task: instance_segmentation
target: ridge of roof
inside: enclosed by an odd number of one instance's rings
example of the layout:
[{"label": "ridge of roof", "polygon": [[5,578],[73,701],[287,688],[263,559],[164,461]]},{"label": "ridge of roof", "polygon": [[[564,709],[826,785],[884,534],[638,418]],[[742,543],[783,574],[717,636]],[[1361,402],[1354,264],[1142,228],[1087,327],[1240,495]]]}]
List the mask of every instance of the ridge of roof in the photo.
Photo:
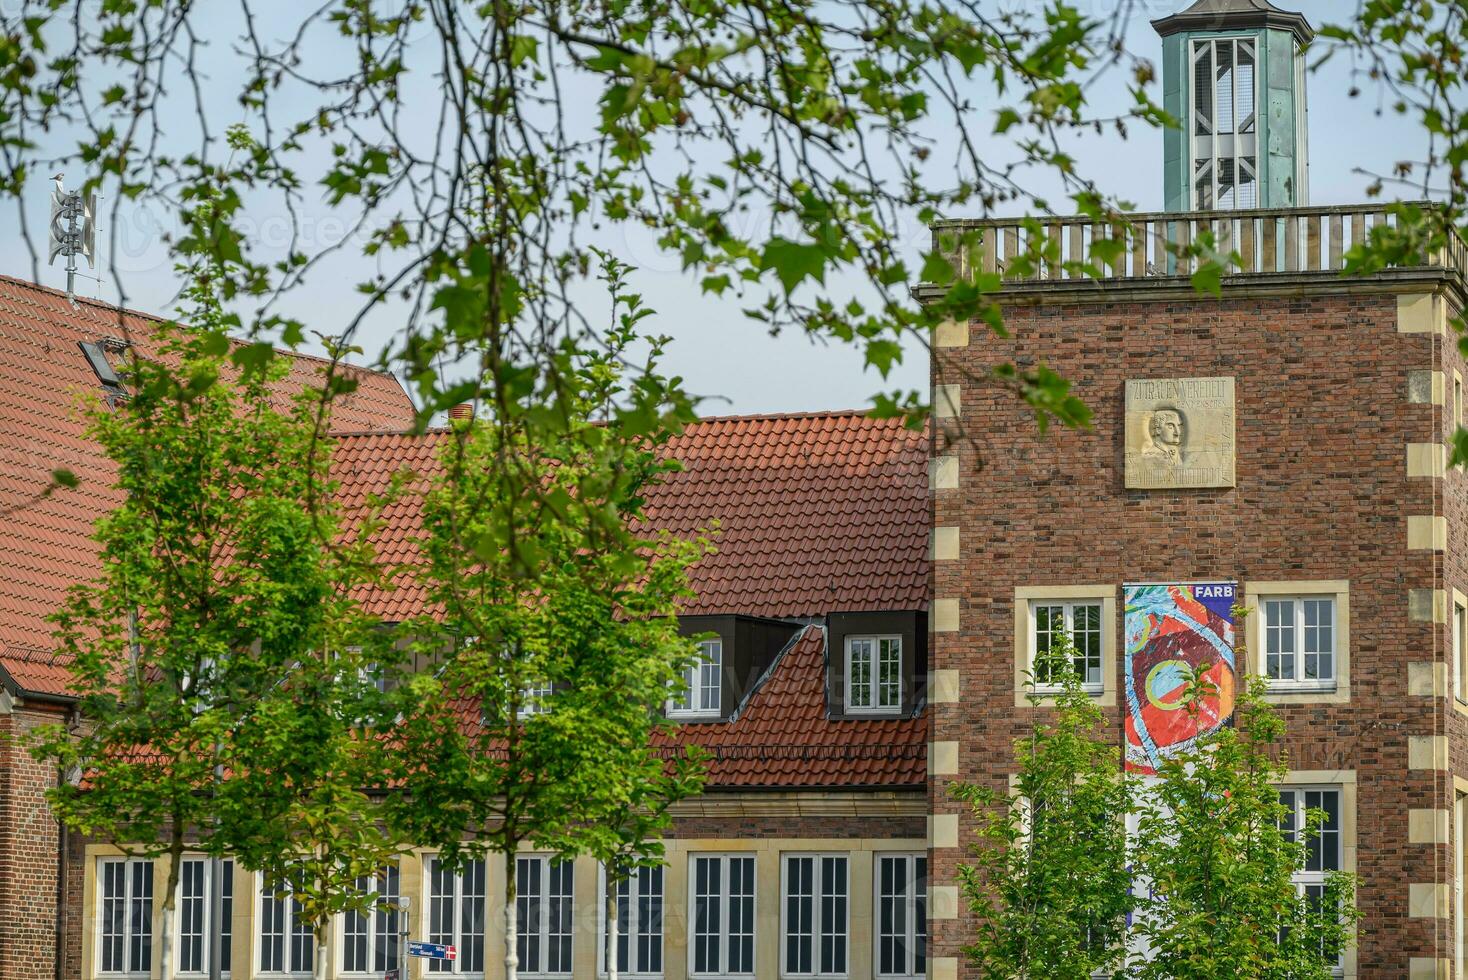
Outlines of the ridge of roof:
[{"label": "ridge of roof", "polygon": [[[707,424],[752,421],[798,421],[831,418],[843,418],[864,419],[876,422],[888,422],[896,420],[872,417],[866,409],[834,409],[797,412],[776,412],[704,416],[691,421],[686,428]],[[411,428],[396,430],[351,430],[333,431],[331,435],[338,438],[352,438],[364,436],[406,436],[445,433],[451,431],[448,426],[430,426],[417,433]]]},{"label": "ridge of roof", "polygon": [[[91,297],[77,295],[72,298],[78,303],[112,314],[119,314],[156,324],[179,323],[184,326],[189,326],[176,318],[166,317]],[[62,290],[0,272],[0,286],[11,285],[66,300],[67,294]],[[393,379],[406,395],[406,390],[394,372],[378,369],[344,360],[338,359],[335,363],[352,370]],[[326,364],[333,363],[331,358],[321,355],[302,352],[286,347],[271,345],[275,351],[298,360]],[[230,342],[241,345],[246,342],[230,336]]]},{"label": "ridge of roof", "polygon": [[868,418],[874,421],[887,421],[883,419],[875,419],[869,413],[869,409],[847,409],[816,410],[808,411],[780,411],[760,413],[717,415],[701,416],[693,424],[733,421],[760,420],[797,420],[840,417],[859,417]]},{"label": "ridge of roof", "polygon": [[[94,298],[75,294],[72,298],[78,303],[151,321],[159,323],[169,322],[169,318]],[[9,284],[64,299],[68,297],[65,291],[26,279],[0,273],[0,284]]]}]

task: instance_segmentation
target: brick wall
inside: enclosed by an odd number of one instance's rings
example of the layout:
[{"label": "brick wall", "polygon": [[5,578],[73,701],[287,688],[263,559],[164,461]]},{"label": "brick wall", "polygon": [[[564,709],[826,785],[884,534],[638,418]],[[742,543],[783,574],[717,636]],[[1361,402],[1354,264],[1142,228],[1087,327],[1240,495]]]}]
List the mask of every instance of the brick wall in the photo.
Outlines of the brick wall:
[{"label": "brick wall", "polygon": [[864,816],[860,817],[802,816],[732,816],[728,817],[679,817],[667,837],[681,839],[828,839],[835,840],[858,839],[926,839],[926,819],[921,816]]},{"label": "brick wall", "polygon": [[[946,793],[954,779],[1004,786],[1013,767],[1009,744],[1031,724],[1036,709],[1014,707],[1015,587],[1129,582],[1211,580],[1348,580],[1350,584],[1351,696],[1345,705],[1287,705],[1293,768],[1356,771],[1361,977],[1407,977],[1435,957],[1450,957],[1451,918],[1410,914],[1409,883],[1450,881],[1450,847],[1409,841],[1409,810],[1450,807],[1445,771],[1409,767],[1408,738],[1444,732],[1446,698],[1408,694],[1412,664],[1444,659],[1446,627],[1409,616],[1409,589],[1443,589],[1441,551],[1407,548],[1407,517],[1446,514],[1454,580],[1468,593],[1468,476],[1408,477],[1405,445],[1443,439],[1442,406],[1409,400],[1409,370],[1442,370],[1445,342],[1438,333],[1399,333],[1397,296],[1342,289],[1333,295],[1037,305],[1005,312],[1014,340],[1000,342],[975,325],[969,343],[956,332],[935,350],[935,384],[952,384],[957,417],[937,424],[935,455],[956,457],[956,467],[935,475],[935,527],[958,529],[958,551],[933,565],[935,608],[956,599],[955,618],[936,616],[932,666],[957,686],[933,706],[934,754],[957,751],[951,774],[935,770],[930,793],[935,816],[961,814]],[[1123,395],[1127,379],[1232,376],[1237,380],[1237,487],[1217,490],[1129,491],[1123,487]],[[974,380],[1001,359],[1048,363],[1071,381],[1096,414],[1092,432],[1053,431],[1044,439],[1012,395]],[[934,956],[957,957],[970,923],[935,891]],[[950,887],[972,828],[968,816],[959,815],[956,847],[934,847],[934,889]],[[1453,759],[1468,762],[1468,713],[1452,718]],[[954,445],[944,446],[943,428],[963,430]],[[1450,348],[1446,388],[1451,399],[1451,364],[1462,364]],[[1111,683],[1121,691],[1120,657]]]},{"label": "brick wall", "polygon": [[32,759],[25,746],[26,736],[39,725],[63,721],[62,713],[17,707],[11,714],[0,715],[0,759],[4,768],[0,776],[0,980],[48,980],[55,976],[58,826],[45,802],[45,791],[55,784],[55,768]]}]

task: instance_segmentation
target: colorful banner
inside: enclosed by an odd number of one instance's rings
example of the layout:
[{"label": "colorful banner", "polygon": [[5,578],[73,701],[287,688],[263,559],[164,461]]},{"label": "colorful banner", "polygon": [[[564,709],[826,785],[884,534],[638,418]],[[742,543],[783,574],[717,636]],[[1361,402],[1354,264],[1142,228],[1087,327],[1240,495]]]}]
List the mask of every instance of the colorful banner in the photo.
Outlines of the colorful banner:
[{"label": "colorful banner", "polygon": [[[1124,674],[1126,689],[1126,763],[1128,770],[1153,775],[1163,759],[1184,750],[1200,736],[1231,722],[1236,696],[1233,612],[1236,587],[1232,582],[1124,585]],[[1192,677],[1206,665],[1204,675],[1217,690],[1201,701],[1196,712],[1187,711],[1185,692]]]}]

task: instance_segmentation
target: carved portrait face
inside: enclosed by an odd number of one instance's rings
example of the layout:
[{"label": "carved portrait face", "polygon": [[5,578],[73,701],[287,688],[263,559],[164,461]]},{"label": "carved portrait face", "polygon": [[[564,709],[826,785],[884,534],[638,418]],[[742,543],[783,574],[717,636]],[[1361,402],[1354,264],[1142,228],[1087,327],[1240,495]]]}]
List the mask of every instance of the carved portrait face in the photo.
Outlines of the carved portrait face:
[{"label": "carved portrait face", "polygon": [[1149,433],[1153,441],[1157,446],[1169,449],[1178,449],[1183,441],[1184,423],[1181,413],[1173,409],[1160,409],[1152,415],[1149,425]]}]

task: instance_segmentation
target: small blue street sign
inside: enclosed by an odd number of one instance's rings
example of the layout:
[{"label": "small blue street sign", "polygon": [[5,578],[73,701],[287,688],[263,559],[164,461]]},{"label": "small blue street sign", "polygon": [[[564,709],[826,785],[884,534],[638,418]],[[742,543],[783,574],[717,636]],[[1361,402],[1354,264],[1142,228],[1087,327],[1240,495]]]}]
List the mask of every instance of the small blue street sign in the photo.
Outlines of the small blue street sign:
[{"label": "small blue street sign", "polygon": [[455,960],[457,954],[455,946],[421,941],[408,941],[408,955],[443,960]]}]

